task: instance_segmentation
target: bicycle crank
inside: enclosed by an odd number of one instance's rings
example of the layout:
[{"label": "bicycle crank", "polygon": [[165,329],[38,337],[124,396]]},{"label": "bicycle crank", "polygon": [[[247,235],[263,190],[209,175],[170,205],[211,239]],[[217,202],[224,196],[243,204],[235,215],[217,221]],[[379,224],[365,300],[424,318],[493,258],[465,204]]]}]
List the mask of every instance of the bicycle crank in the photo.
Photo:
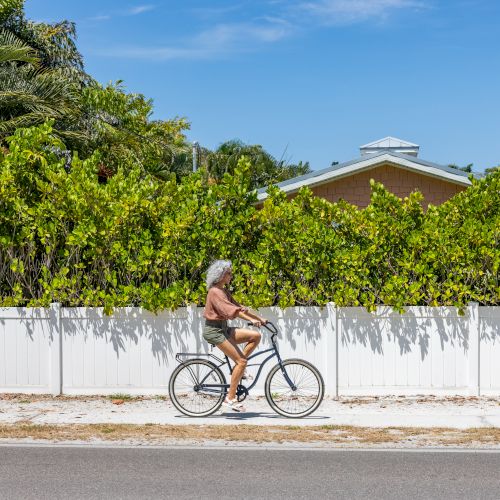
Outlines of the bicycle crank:
[{"label": "bicycle crank", "polygon": [[242,402],[245,400],[249,393],[247,388],[246,387],[242,385],[238,385],[236,393],[237,400],[238,402]]}]

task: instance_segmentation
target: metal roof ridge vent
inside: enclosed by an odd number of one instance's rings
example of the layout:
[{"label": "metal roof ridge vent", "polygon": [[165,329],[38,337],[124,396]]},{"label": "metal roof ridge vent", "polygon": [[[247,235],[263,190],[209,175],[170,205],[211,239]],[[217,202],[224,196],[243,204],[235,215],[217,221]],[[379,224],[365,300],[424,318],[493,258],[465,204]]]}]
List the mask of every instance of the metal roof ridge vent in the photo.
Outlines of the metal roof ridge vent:
[{"label": "metal roof ridge vent", "polygon": [[418,157],[419,145],[393,137],[389,136],[382,139],[360,146],[360,152],[361,156],[365,156],[385,151],[398,153]]}]

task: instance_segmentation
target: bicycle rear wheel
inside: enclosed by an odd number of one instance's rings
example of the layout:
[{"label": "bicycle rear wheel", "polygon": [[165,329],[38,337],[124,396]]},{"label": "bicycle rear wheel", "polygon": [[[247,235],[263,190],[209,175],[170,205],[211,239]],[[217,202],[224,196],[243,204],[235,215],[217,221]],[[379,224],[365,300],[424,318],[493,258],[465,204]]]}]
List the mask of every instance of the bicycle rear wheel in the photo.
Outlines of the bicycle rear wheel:
[{"label": "bicycle rear wheel", "polygon": [[175,407],[185,415],[197,417],[207,416],[217,411],[220,407],[224,399],[226,392],[225,386],[226,382],[224,375],[220,369],[214,364],[209,361],[202,359],[193,359],[180,364],[174,371],[169,382],[169,392],[171,400]]},{"label": "bicycle rear wheel", "polygon": [[291,418],[297,418],[304,417],[312,413],[318,408],[322,401],[324,396],[324,383],[320,372],[310,363],[306,361],[298,359],[289,359],[282,362],[283,367],[292,383],[293,387],[288,383],[279,364],[272,368],[266,379],[265,386],[265,396],[271,408],[279,414]]}]

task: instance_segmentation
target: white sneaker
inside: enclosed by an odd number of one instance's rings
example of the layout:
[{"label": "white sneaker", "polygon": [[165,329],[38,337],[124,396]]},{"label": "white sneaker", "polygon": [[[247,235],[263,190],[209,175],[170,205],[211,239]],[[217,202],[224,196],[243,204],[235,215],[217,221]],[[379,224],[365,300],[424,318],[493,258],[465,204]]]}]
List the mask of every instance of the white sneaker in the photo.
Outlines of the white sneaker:
[{"label": "white sneaker", "polygon": [[235,399],[231,400],[226,397],[222,405],[227,408],[233,411],[238,412],[245,412],[246,410],[243,404],[239,402]]}]

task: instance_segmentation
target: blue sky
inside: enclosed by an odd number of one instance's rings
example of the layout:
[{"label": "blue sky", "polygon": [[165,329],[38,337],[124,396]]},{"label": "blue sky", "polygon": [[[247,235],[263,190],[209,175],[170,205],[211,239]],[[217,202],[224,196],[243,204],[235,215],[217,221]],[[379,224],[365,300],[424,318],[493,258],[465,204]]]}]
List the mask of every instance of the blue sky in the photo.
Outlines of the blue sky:
[{"label": "blue sky", "polygon": [[389,135],[420,144],[420,158],[439,163],[473,164],[478,173],[500,162],[500,0],[224,0],[214,1],[26,0],[27,18],[45,21],[69,19],[77,23],[79,49],[84,57],[87,71],[102,83],[123,79],[128,91],[142,93],[154,100],[156,118],[186,117],[192,125],[187,137],[211,148],[229,139],[238,138],[250,144],[260,144],[277,157],[293,162],[309,161],[313,169],[325,168],[333,161],[346,161],[358,157],[359,146]]}]

